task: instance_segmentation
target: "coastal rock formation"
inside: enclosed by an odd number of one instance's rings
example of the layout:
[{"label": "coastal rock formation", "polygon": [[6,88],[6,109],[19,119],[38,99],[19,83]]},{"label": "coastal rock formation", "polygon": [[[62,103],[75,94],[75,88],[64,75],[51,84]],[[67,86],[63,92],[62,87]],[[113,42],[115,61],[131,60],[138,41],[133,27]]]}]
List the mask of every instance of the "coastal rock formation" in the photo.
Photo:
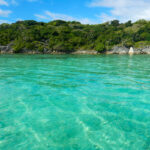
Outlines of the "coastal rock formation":
[{"label": "coastal rock formation", "polygon": [[72,53],[73,54],[94,54],[92,55],[97,54],[98,54],[98,52],[94,50],[79,50]]},{"label": "coastal rock formation", "polygon": [[135,48],[131,47],[130,49],[125,47],[115,47],[111,50],[106,52],[106,54],[150,54],[150,48],[148,45],[147,47],[139,48]]},{"label": "coastal rock formation", "polygon": [[111,50],[106,52],[106,54],[128,54],[129,53],[129,49],[125,47],[115,47]]},{"label": "coastal rock formation", "polygon": [[[110,54],[150,54],[150,46],[145,46],[142,48],[136,48],[130,47],[130,48],[115,46],[115,47],[108,51],[104,52],[101,53]],[[42,54],[40,53],[45,54],[66,54],[65,52],[53,51],[49,50],[45,50],[41,52],[39,51],[27,50],[23,50],[21,51],[20,52],[20,53],[31,54]],[[10,44],[6,46],[1,46],[0,44],[0,54],[14,53],[12,46],[12,44]],[[97,54],[101,54],[98,51],[94,50],[76,50],[76,51],[69,53],[72,54],[90,54],[94,55]]]},{"label": "coastal rock formation", "polygon": [[13,53],[13,51],[11,47],[11,45],[3,46],[0,45],[0,53],[4,54],[3,53],[5,54],[6,53]]},{"label": "coastal rock formation", "polygon": [[136,49],[135,53],[138,54],[139,54],[140,51],[140,54],[150,54],[150,47],[148,45],[147,47],[143,47],[143,48]]}]

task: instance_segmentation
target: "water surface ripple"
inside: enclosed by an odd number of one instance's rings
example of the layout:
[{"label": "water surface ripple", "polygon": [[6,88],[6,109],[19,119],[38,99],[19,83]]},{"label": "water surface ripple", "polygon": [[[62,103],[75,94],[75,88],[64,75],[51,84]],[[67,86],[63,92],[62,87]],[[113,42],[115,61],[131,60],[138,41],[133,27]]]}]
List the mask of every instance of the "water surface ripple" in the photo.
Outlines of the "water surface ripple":
[{"label": "water surface ripple", "polygon": [[0,55],[0,150],[149,150],[150,148],[150,62],[150,55],[136,55],[132,56],[124,55],[99,55],[95,56],[89,55]]}]

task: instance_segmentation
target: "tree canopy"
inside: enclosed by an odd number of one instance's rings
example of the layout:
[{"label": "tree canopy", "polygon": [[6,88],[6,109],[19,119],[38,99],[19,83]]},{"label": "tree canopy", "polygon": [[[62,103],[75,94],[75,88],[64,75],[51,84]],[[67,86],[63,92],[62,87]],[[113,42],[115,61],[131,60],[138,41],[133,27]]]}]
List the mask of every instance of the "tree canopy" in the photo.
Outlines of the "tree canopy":
[{"label": "tree canopy", "polygon": [[133,23],[129,21],[125,23],[121,23],[117,20],[115,20],[101,24],[91,25],[84,25],[79,22],[73,21],[69,21],[57,20],[46,23],[42,22],[38,22],[33,20],[26,20],[24,21],[17,21],[16,23],[8,24],[4,23],[0,25],[0,45],[6,45],[11,44],[13,49],[15,53],[25,50],[33,50],[41,52],[47,51],[70,52],[77,50],[97,50],[98,52],[102,52],[110,50],[115,46],[135,47],[139,47],[147,45],[150,45],[150,21],[142,20],[136,21],[138,22]]}]

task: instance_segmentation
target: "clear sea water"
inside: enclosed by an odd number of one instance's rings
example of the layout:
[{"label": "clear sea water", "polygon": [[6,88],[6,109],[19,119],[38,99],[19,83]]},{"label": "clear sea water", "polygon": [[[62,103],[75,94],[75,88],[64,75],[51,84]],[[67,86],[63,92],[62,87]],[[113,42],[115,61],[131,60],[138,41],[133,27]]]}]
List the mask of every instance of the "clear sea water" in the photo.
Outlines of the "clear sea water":
[{"label": "clear sea water", "polygon": [[131,56],[125,55],[0,55],[0,150],[150,150],[150,55],[135,55]]}]

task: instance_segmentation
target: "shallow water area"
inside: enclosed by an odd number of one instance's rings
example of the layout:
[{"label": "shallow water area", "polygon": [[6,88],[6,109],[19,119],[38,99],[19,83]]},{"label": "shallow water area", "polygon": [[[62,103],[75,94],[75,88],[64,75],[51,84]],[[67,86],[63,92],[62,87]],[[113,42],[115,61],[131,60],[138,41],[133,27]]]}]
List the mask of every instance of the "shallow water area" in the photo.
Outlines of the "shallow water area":
[{"label": "shallow water area", "polygon": [[150,148],[150,64],[150,55],[62,55],[0,55],[0,150],[149,150]]}]

